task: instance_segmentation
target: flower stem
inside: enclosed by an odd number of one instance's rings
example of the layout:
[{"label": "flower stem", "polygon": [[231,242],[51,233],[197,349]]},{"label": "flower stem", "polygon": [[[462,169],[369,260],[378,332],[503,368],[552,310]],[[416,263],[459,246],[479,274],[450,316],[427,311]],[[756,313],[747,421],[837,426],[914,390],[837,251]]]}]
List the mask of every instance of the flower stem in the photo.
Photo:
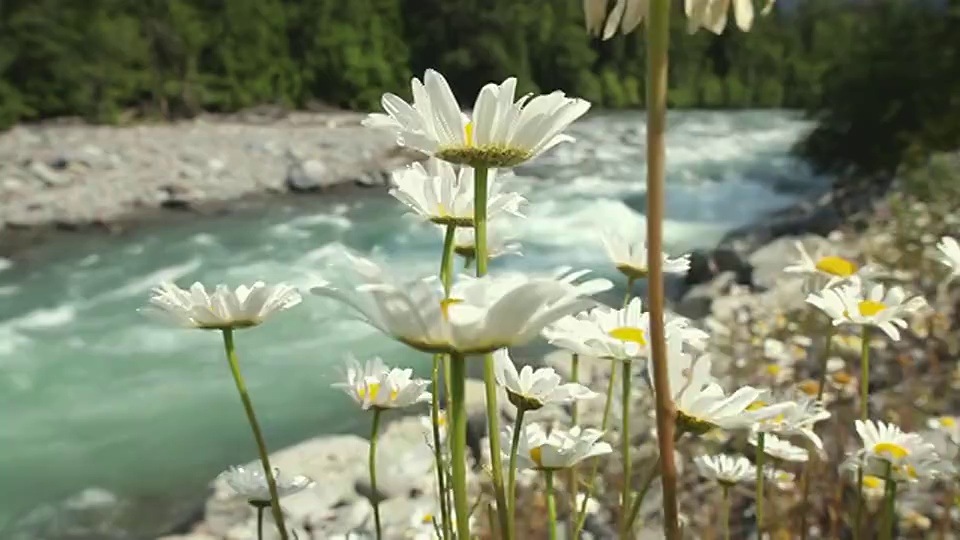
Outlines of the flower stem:
[{"label": "flower stem", "polygon": [[[639,513],[643,499],[649,490],[660,469],[660,456],[658,455],[656,459],[649,469],[643,484],[635,497],[630,511],[628,525],[628,530],[632,528]],[[675,433],[674,443],[678,442],[682,437],[684,433],[682,430],[677,430]]]},{"label": "flower stem", "polygon": [[664,208],[665,170],[665,142],[670,11],[674,4],[669,0],[651,0],[648,10],[647,68],[647,204],[648,292],[650,309],[651,355],[656,403],[656,416],[662,481],[664,530],[667,540],[677,540],[680,536],[678,519],[677,476],[674,454],[675,414],[667,368],[664,320],[664,292],[662,248]]},{"label": "flower stem", "polygon": [[[576,523],[576,516],[575,512],[577,495],[579,491],[578,469],[575,463],[569,470],[568,475],[568,479],[570,498],[569,507],[571,510],[571,516],[568,520],[570,528],[569,530],[571,539],[575,539]],[[579,383],[579,354],[573,353],[571,360],[571,382],[575,383]],[[579,409],[578,400],[574,400],[572,404],[572,410],[571,414],[573,427],[579,425]]]},{"label": "flower stem", "polygon": [[[492,354],[487,354],[484,359],[484,377],[488,432],[494,489],[501,532],[504,540],[511,540],[514,534],[510,529],[503,478],[502,458],[500,449],[499,410],[497,406],[497,390],[494,361]],[[475,169],[474,218],[476,263],[476,276],[481,277],[486,275],[488,265],[487,224],[488,172],[487,167],[479,167]]]},{"label": "flower stem", "polygon": [[509,526],[510,530],[514,530],[515,526],[516,498],[516,463],[518,452],[520,438],[522,431],[525,408],[519,406],[517,410],[513,433],[509,460],[507,489]]},{"label": "flower stem", "polygon": [[893,538],[893,532],[895,516],[895,501],[897,488],[892,476],[892,464],[887,461],[884,479],[885,479],[885,491],[884,512],[880,535],[881,540],[888,540]]},{"label": "flower stem", "polygon": [[255,440],[271,499],[271,508],[281,540],[288,540],[288,533],[284,523],[283,513],[279,503],[279,497],[274,473],[270,464],[268,451],[254,411],[253,405],[240,370],[235,348],[232,328],[224,328],[222,331],[226,356],[237,389]]},{"label": "flower stem", "polygon": [[626,360],[623,364],[623,373],[621,379],[622,405],[621,449],[623,464],[623,482],[621,498],[621,537],[629,538],[629,522],[631,475],[632,464],[630,451],[631,447],[630,426],[630,411],[631,389],[632,382],[631,377],[632,362]]},{"label": "flower stem", "polygon": [[377,540],[382,539],[381,521],[379,507],[379,499],[377,491],[376,464],[376,455],[377,439],[380,421],[381,409],[375,407],[373,410],[373,416],[370,441],[368,456],[368,465],[371,489],[371,502],[373,507],[376,535]]},{"label": "flower stem", "polygon": [[722,490],[722,517],[724,532],[724,540],[730,540],[731,537],[730,532],[730,498],[729,493],[730,487],[727,485],[723,485]]},{"label": "flower stem", "polygon": [[[801,540],[806,540],[808,533],[808,529],[807,522],[809,510],[809,493],[811,481],[811,476],[816,463],[815,458],[811,456],[811,458],[804,468],[802,480],[803,486],[803,491],[802,500],[800,508],[800,536]],[[833,337],[836,329],[829,318],[826,324],[824,350],[820,365],[820,369],[817,394],[816,398],[818,402],[822,402],[826,384],[827,370],[828,362],[831,354]]]},{"label": "flower stem", "polygon": [[[585,523],[587,511],[587,504],[594,491],[596,484],[596,479],[599,467],[599,462],[595,460],[591,469],[589,477],[589,484],[579,511],[573,538],[578,538],[581,531]],[[606,392],[606,399],[602,417],[600,430],[605,431],[608,425],[616,379],[616,363],[611,363],[611,370]]]},{"label": "flower stem", "polygon": [[257,513],[257,536],[258,540],[263,540],[264,509],[266,508],[262,505],[256,505]]},{"label": "flower stem", "polygon": [[763,470],[765,454],[765,432],[759,431],[757,435],[757,443],[756,447],[757,451],[756,460],[756,517],[758,533],[762,537],[764,521],[764,477]]},{"label": "flower stem", "polygon": [[446,226],[444,240],[440,273],[440,277],[444,288],[445,296],[448,296],[452,285],[453,275],[454,243],[455,240],[456,226],[451,224]]},{"label": "flower stem", "polygon": [[857,474],[857,497],[854,522],[853,525],[853,536],[855,540],[860,538],[861,526],[861,521],[864,501],[863,490],[863,469],[864,463],[861,462]]},{"label": "flower stem", "polygon": [[433,392],[431,406],[431,414],[432,432],[434,447],[434,454],[437,478],[443,533],[443,539],[452,536],[449,529],[450,525],[446,494],[445,467],[443,462],[440,432],[439,382],[440,376],[440,366],[443,355],[438,354],[433,356],[432,384]]},{"label": "flower stem", "polygon": [[869,327],[864,325],[862,329],[861,338],[861,364],[860,387],[860,419],[867,422],[869,410],[868,402],[869,386]]},{"label": "flower stem", "polygon": [[450,428],[449,435],[451,443],[451,457],[453,472],[452,476],[455,511],[457,527],[457,539],[470,539],[469,520],[469,502],[467,497],[466,468],[466,431],[467,423],[465,401],[465,390],[466,368],[464,358],[461,354],[452,354],[449,361],[452,382],[451,395]]},{"label": "flower stem", "polygon": [[825,389],[827,373],[827,367],[832,348],[832,341],[835,330],[832,321],[828,320],[825,332],[825,342],[823,356],[820,366],[819,385],[818,387],[817,400],[822,402]]},{"label": "flower stem", "polygon": [[546,484],[546,493],[548,514],[549,526],[549,540],[557,540],[557,520],[553,481],[553,471],[549,470],[545,470],[544,472]]}]

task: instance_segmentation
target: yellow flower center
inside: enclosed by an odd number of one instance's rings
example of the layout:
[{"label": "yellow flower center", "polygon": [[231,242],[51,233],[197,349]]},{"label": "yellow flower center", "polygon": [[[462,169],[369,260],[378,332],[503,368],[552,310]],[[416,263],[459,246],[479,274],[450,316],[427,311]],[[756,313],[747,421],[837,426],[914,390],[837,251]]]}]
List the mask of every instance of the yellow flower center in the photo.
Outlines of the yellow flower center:
[{"label": "yellow flower center", "polygon": [[[375,401],[379,393],[381,387],[381,383],[368,383],[357,386],[357,394],[360,399],[365,399],[369,396],[370,401]],[[390,392],[390,401],[396,400],[399,391],[395,389]]]},{"label": "yellow flower center", "polygon": [[427,524],[431,523],[434,521],[434,517],[432,513],[425,513],[422,517],[422,523]]},{"label": "yellow flower center", "polygon": [[820,386],[818,382],[812,379],[808,379],[803,381],[797,385],[798,389],[808,395],[814,395],[818,394]]},{"label": "yellow flower center", "polygon": [[444,320],[449,320],[449,312],[450,306],[464,302],[464,299],[451,298],[448,298],[441,300],[440,305],[442,313]]},{"label": "yellow flower center", "polygon": [[837,371],[831,375],[832,380],[837,384],[844,385],[849,384],[852,380],[852,376],[844,371]]},{"label": "yellow flower center", "polygon": [[956,426],[956,421],[953,417],[945,416],[939,418],[939,422],[941,426],[951,428]]},{"label": "yellow flower center", "polygon": [[874,316],[888,308],[887,306],[881,302],[870,300],[866,300],[859,302],[858,307],[861,315],[868,317]]},{"label": "yellow flower center", "polygon": [[624,341],[637,343],[642,346],[646,346],[647,343],[644,331],[638,328],[630,327],[618,327],[607,333],[612,337]]},{"label": "yellow flower center", "polygon": [[782,370],[781,366],[777,364],[767,364],[765,367],[766,373],[772,376],[776,376],[780,374]]},{"label": "yellow flower center", "polygon": [[869,475],[863,475],[863,485],[868,488],[873,489],[878,489],[883,485],[883,480],[877,476]]},{"label": "yellow flower center", "polygon": [[843,258],[834,256],[827,256],[818,260],[815,266],[818,271],[837,277],[849,277],[856,273],[857,269],[856,264]]},{"label": "yellow flower center", "polygon": [[474,126],[473,122],[468,122],[465,127],[465,134],[466,146],[470,147],[474,145]]},{"label": "yellow flower center", "polygon": [[762,408],[767,406],[767,403],[763,401],[759,400],[758,401],[754,401],[754,402],[747,406],[746,410],[751,411],[755,411]]},{"label": "yellow flower center", "polygon": [[883,454],[885,453],[896,459],[901,459],[909,455],[909,451],[903,447],[894,443],[882,442],[874,445],[873,452],[877,454]]},{"label": "yellow flower center", "polygon": [[529,449],[529,456],[539,467],[543,467],[542,460],[542,447],[537,447]]}]

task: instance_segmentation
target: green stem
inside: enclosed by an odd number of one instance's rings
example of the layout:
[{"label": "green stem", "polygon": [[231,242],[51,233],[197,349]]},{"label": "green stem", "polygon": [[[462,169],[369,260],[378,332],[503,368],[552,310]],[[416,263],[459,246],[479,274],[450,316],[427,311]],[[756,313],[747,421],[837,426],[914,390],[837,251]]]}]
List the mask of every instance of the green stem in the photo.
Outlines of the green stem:
[{"label": "green stem", "polygon": [[730,540],[730,524],[729,520],[730,510],[730,500],[729,493],[730,487],[727,485],[723,485],[722,490],[722,517],[724,532],[724,540]]},{"label": "green stem", "polygon": [[828,320],[825,334],[826,338],[823,356],[820,367],[819,383],[817,396],[817,400],[822,402],[826,384],[827,371],[827,367],[832,348],[832,341],[835,330],[831,320]]},{"label": "green stem", "polygon": [[860,387],[860,419],[867,422],[869,409],[868,403],[869,387],[869,327],[864,325],[862,329],[861,338],[861,364]]},{"label": "green stem", "polygon": [[[809,510],[809,493],[811,480],[812,470],[816,462],[812,452],[811,457],[804,468],[802,480],[803,486],[803,491],[802,500],[800,508],[800,534],[801,540],[806,540],[808,533],[808,529],[807,522]],[[827,319],[825,333],[825,344],[820,369],[817,394],[816,398],[818,402],[822,402],[826,384],[827,368],[832,349],[832,342],[835,330],[832,320]]]},{"label": "green stem", "polygon": [[440,377],[440,366],[443,355],[438,354],[433,356],[432,384],[433,392],[431,403],[432,434],[434,445],[434,454],[437,478],[443,533],[443,539],[451,536],[449,528],[450,524],[446,495],[445,468],[443,460],[440,432],[439,381]]},{"label": "green stem", "polygon": [[[578,514],[577,521],[573,538],[578,538],[581,531],[585,523],[587,512],[587,504],[593,493],[596,485],[596,479],[599,467],[599,462],[595,460],[591,469],[589,477],[589,484]],[[611,370],[606,392],[606,399],[602,417],[600,430],[605,431],[608,425],[615,385],[616,375],[616,363],[611,363]]]},{"label": "green stem", "polygon": [[377,540],[382,539],[382,534],[381,521],[379,507],[379,497],[377,491],[376,464],[376,449],[379,427],[381,412],[381,408],[373,408],[373,416],[369,449],[368,456],[368,465],[371,489],[371,502],[373,507],[376,535]]},{"label": "green stem", "polygon": [[523,421],[525,410],[523,407],[518,407],[515,420],[511,446],[508,470],[508,480],[507,487],[509,528],[512,532],[515,528],[516,498],[516,477],[517,467],[516,463],[517,459],[520,437],[522,433]]},{"label": "green stem", "polygon": [[264,511],[265,507],[262,505],[256,505],[257,513],[257,536],[258,540],[263,540]]},{"label": "green stem", "polygon": [[854,522],[853,525],[853,535],[855,540],[860,538],[861,526],[861,521],[862,517],[864,500],[863,491],[863,468],[864,464],[862,461],[858,467],[857,480],[857,497]]},{"label": "green stem", "polygon": [[668,376],[664,321],[665,295],[663,273],[663,234],[666,144],[665,139],[667,104],[670,13],[674,3],[670,0],[652,0],[649,5],[647,19],[647,139],[646,143],[647,159],[647,208],[648,288],[649,309],[651,321],[650,326],[651,365],[654,382],[658,442],[661,459],[662,497],[664,532],[667,540],[678,540],[681,535],[678,518],[677,474],[674,452],[674,435],[676,415]]},{"label": "green stem", "polygon": [[445,297],[448,297],[452,286],[453,276],[453,266],[456,226],[451,224],[446,226],[443,248],[440,272],[440,276],[444,289]]},{"label": "green stem", "polygon": [[[494,360],[492,354],[487,354],[484,359],[484,377],[488,433],[493,481],[498,517],[504,540],[512,540],[513,532],[509,527],[508,511],[504,487],[502,459],[500,448],[499,411],[497,404],[497,389]],[[474,216],[476,264],[476,276],[481,277],[486,275],[488,266],[487,226],[488,167],[477,167],[475,171]]]},{"label": "green stem", "polygon": [[288,540],[288,535],[279,501],[279,496],[273,469],[270,464],[268,451],[254,411],[253,405],[240,370],[235,348],[232,328],[224,328],[222,331],[226,356],[237,389],[256,443],[260,460],[271,497],[271,508],[281,540]]},{"label": "green stem", "polygon": [[630,494],[632,471],[630,425],[630,408],[632,380],[631,375],[632,362],[626,360],[623,364],[623,373],[621,378],[622,406],[621,449],[623,464],[623,482],[621,498],[621,537],[629,539],[629,526]]},{"label": "green stem", "polygon": [[764,522],[764,478],[763,469],[765,458],[765,433],[761,430],[757,435],[756,478],[756,518],[758,531],[762,537]]},{"label": "green stem", "polygon": [[[571,539],[575,539],[576,521],[575,516],[576,500],[579,490],[578,468],[575,463],[569,470],[569,484],[570,500],[569,505],[571,516],[568,520],[570,529],[569,530]],[[573,353],[571,360],[571,382],[575,383],[579,383],[579,354]],[[572,425],[575,426],[579,425],[579,409],[578,400],[574,400],[572,407]]]},{"label": "green stem", "polygon": [[546,491],[549,527],[549,540],[557,540],[557,520],[553,481],[553,471],[549,470],[545,470]]},{"label": "green stem", "polygon": [[892,476],[892,464],[887,461],[884,479],[885,479],[885,489],[884,512],[880,540],[888,540],[893,538],[893,533],[895,518],[895,513],[896,483]]},{"label": "green stem", "polygon": [[457,538],[462,540],[470,538],[469,519],[469,503],[467,495],[466,446],[466,434],[467,420],[465,402],[465,390],[466,368],[464,357],[459,354],[451,354],[449,365],[451,371],[452,387],[449,436],[451,443],[451,457],[453,472],[453,489],[456,521],[457,525]]}]

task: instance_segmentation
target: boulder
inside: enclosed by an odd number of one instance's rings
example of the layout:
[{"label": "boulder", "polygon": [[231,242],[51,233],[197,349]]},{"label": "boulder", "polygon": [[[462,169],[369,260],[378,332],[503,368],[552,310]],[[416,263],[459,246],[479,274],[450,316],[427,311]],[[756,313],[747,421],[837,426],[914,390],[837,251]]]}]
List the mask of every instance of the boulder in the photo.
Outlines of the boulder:
[{"label": "boulder", "polygon": [[708,282],[699,284],[691,288],[686,292],[681,300],[675,307],[676,311],[682,316],[693,319],[702,319],[711,313],[711,307],[715,299],[727,294],[736,280],[736,273],[727,271],[720,274]]},{"label": "boulder", "polygon": [[289,191],[300,193],[318,191],[336,184],[338,180],[331,170],[321,161],[312,159],[304,160],[293,158],[288,165],[285,183]]},{"label": "boulder", "polygon": [[718,248],[711,250],[697,250],[691,253],[691,266],[684,280],[685,284],[689,287],[711,281],[720,274],[726,272],[732,272],[735,277],[735,283],[743,285],[752,285],[752,279],[753,267],[737,251],[727,248]]},{"label": "boulder", "polygon": [[779,281],[785,277],[782,269],[800,259],[796,244],[800,242],[811,256],[815,256],[819,252],[830,249],[831,243],[825,238],[812,234],[807,235],[782,237],[760,247],[749,256],[748,261],[754,269],[754,283],[765,288],[773,287]]}]

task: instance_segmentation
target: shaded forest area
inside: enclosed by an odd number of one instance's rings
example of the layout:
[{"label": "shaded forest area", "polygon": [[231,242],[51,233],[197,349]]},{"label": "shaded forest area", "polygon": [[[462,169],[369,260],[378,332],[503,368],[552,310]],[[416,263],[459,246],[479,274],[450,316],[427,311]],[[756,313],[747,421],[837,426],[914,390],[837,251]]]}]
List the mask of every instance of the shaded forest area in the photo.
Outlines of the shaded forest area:
[{"label": "shaded forest area", "polygon": [[[585,35],[581,0],[135,0],[0,0],[0,126],[58,116],[79,116],[94,122],[116,122],[136,118],[177,118],[204,112],[227,112],[267,103],[295,109],[323,105],[357,109],[375,109],[384,90],[407,94],[410,77],[431,66],[444,73],[464,101],[487,82],[517,75],[524,91],[561,89],[607,108],[642,107],[644,96],[644,32],[601,42]],[[804,0],[758,20],[750,34],[729,29],[722,35],[686,34],[681,2],[677,0],[671,48],[671,106],[679,108],[799,108],[808,110],[821,126],[800,150],[823,169],[876,171],[894,166],[903,158],[922,156],[927,148],[958,147],[960,58],[959,0],[920,7],[914,0],[883,0],[849,3],[832,0]]]}]

